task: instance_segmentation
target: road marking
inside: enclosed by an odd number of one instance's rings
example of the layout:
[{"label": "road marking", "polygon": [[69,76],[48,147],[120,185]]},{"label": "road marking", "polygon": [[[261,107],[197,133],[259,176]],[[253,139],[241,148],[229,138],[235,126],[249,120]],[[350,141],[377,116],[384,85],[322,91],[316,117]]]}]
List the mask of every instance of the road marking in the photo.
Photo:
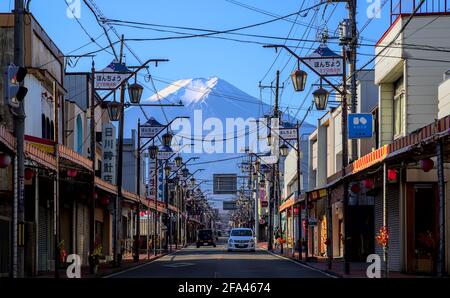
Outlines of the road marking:
[{"label": "road marking", "polygon": [[295,261],[287,257],[281,256],[264,249],[260,249],[259,247],[259,249],[268,253],[279,258],[286,260],[303,267],[311,270],[322,274],[327,276],[331,278],[338,278],[337,276],[327,273],[315,268]]},{"label": "road marking", "polygon": [[170,267],[175,268],[182,267],[191,266],[195,264],[193,263],[173,263],[175,264],[162,265],[165,267]]},{"label": "road marking", "polygon": [[183,248],[179,250],[171,253],[169,253],[156,259],[154,259],[140,265],[135,266],[131,268],[126,269],[109,275],[104,276],[101,278],[110,278],[124,273],[132,271],[138,269],[147,265],[149,265],[155,261],[156,261],[167,256],[170,256],[175,254],[182,250],[184,250],[184,248]]}]

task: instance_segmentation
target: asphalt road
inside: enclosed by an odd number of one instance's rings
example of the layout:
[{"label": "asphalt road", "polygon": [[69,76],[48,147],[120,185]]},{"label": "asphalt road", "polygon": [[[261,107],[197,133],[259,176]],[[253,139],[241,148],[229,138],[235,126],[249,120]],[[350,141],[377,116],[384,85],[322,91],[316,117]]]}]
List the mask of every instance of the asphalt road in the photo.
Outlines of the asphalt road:
[{"label": "asphalt road", "polygon": [[109,276],[113,278],[323,278],[328,276],[318,271],[313,270],[298,263],[271,254],[264,250],[257,249],[256,252],[227,252],[225,245],[217,245],[217,248],[209,247],[200,247],[190,246],[179,251],[133,269]]}]

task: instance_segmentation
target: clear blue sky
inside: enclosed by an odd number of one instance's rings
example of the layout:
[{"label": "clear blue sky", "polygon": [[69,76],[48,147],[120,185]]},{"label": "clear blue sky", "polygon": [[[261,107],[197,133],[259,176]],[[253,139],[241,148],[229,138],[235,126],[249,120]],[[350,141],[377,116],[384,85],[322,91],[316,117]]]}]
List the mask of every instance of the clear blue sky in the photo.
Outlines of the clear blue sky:
[{"label": "clear blue sky", "polygon": [[[162,64],[157,68],[151,67],[151,72],[155,77],[170,81],[187,78],[218,76],[257,98],[261,95],[257,84],[264,76],[277,55],[273,49],[263,49],[261,45],[209,38],[158,41],[132,42],[128,43],[141,59],[154,58],[168,58],[171,62]],[[217,30],[223,30],[266,21],[274,17],[247,9],[224,0],[151,0],[94,0],[107,18],[144,22],[157,24],[196,27]],[[66,54],[90,41],[76,20],[66,17],[66,0],[32,0],[30,10],[62,51]],[[286,37],[291,30],[291,37],[312,39],[316,39],[316,30],[305,33],[306,27],[301,25],[292,26],[291,22],[280,20],[269,24],[238,32],[245,33]],[[250,1],[240,0],[240,2],[277,15],[284,15],[297,11],[300,7],[309,8],[319,0]],[[338,22],[346,16],[345,4],[328,5],[325,11],[323,5],[312,24],[316,27],[322,27],[328,21],[327,25],[330,35],[335,35]],[[374,19],[361,35],[369,39],[368,43],[374,43],[389,26],[389,1],[381,12],[381,19]],[[126,38],[151,38],[177,35],[175,34],[118,26],[114,26],[120,34],[124,34]],[[86,5],[82,3],[80,23],[94,38],[103,33]],[[281,101],[281,106],[288,106],[294,111],[300,104],[306,94],[294,94],[290,84],[285,88]],[[289,56],[283,51],[262,83],[269,84],[274,78],[276,69],[282,69]],[[366,9],[371,4],[364,0],[358,2],[358,23],[361,28],[368,20]],[[104,68],[113,58],[109,53],[101,52],[94,58],[98,68]],[[67,71],[90,71],[90,59],[80,59],[75,68],[68,68]],[[310,11],[307,15],[300,15],[296,21],[307,24],[313,19],[314,11]],[[287,79],[294,65],[292,59],[281,75],[282,82]],[[9,11],[14,0],[5,0],[0,2],[0,11]],[[74,53],[79,54],[99,49],[98,45],[92,44]],[[136,66],[137,60],[125,49],[127,64]],[[262,42],[284,43],[283,41],[255,38],[250,38]],[[270,91],[265,91],[262,96],[266,102],[271,102]],[[363,46],[359,51],[373,54],[373,48]],[[312,100],[310,96],[298,116],[303,118],[304,110]],[[313,124],[318,115],[316,111],[307,119]],[[220,35],[227,38],[251,39],[244,36]],[[104,36],[97,40],[102,47],[108,44]],[[363,65],[369,56],[359,56],[359,64]],[[163,88],[166,84],[156,81],[157,89]],[[150,84],[144,96],[152,95]],[[300,43],[301,46],[311,47],[312,43]],[[115,42],[118,38],[110,31],[111,36]],[[290,41],[287,44],[296,46],[297,42]],[[336,5],[332,18],[328,17]],[[335,44],[330,44],[331,48],[338,50]],[[316,79],[311,75],[309,84]],[[312,51],[304,50],[302,56]],[[317,48],[318,44],[314,44],[313,49]]]}]

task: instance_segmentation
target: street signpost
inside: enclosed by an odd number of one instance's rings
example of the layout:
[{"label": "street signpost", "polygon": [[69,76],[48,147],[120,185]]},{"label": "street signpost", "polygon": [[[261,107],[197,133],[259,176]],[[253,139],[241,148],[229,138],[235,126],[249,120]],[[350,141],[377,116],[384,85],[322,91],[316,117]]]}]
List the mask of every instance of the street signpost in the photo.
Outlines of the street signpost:
[{"label": "street signpost", "polygon": [[373,133],[373,115],[369,113],[353,113],[348,115],[348,138],[350,139],[371,138]]}]

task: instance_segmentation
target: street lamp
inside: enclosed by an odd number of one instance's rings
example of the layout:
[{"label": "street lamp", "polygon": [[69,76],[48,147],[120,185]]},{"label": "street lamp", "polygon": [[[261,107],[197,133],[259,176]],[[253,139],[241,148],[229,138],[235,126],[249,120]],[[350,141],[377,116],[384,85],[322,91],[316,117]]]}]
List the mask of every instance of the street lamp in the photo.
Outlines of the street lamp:
[{"label": "street lamp", "polygon": [[174,160],[175,160],[175,165],[178,167],[180,167],[182,163],[183,160],[181,156],[177,156]]},{"label": "street lamp", "polygon": [[158,146],[154,145],[153,145],[149,147],[149,154],[151,159],[156,159],[159,149]]},{"label": "street lamp", "polygon": [[196,180],[193,176],[190,180],[192,186],[195,186],[196,182]]},{"label": "street lamp", "polygon": [[307,74],[305,71],[298,69],[291,74],[292,83],[293,83],[294,90],[298,92],[303,91],[304,91],[306,83],[307,78]]},{"label": "street lamp", "polygon": [[132,104],[139,104],[142,96],[143,91],[144,87],[139,84],[137,84],[136,82],[128,86],[129,99]]},{"label": "street lamp", "polygon": [[289,148],[284,142],[280,147],[280,153],[282,157],[286,157],[289,153]]},{"label": "street lamp", "polygon": [[259,182],[259,186],[261,187],[265,187],[265,181],[262,177]]},{"label": "street lamp", "polygon": [[320,88],[313,92],[313,96],[315,104],[317,110],[325,110],[325,108],[326,108],[329,96],[330,93],[326,90],[324,88],[320,87]]},{"label": "street lamp", "polygon": [[270,147],[272,144],[271,134],[269,130],[269,132],[267,136],[267,145]]},{"label": "street lamp", "polygon": [[259,172],[260,170],[260,166],[261,164],[259,160],[256,160],[254,164],[254,166],[255,172]]},{"label": "street lamp", "polygon": [[189,174],[189,169],[185,168],[182,170],[182,176],[185,178],[187,178]]},{"label": "street lamp", "polygon": [[111,121],[118,121],[120,120],[121,112],[121,104],[114,100],[107,103],[107,109],[109,117]]},{"label": "street lamp", "polygon": [[171,170],[172,170],[170,165],[167,164],[164,168],[165,174],[167,178],[170,174],[171,172]]},{"label": "street lamp", "polygon": [[165,148],[166,147],[170,147],[170,146],[172,142],[173,135],[170,133],[165,133],[162,137],[162,142]]}]

